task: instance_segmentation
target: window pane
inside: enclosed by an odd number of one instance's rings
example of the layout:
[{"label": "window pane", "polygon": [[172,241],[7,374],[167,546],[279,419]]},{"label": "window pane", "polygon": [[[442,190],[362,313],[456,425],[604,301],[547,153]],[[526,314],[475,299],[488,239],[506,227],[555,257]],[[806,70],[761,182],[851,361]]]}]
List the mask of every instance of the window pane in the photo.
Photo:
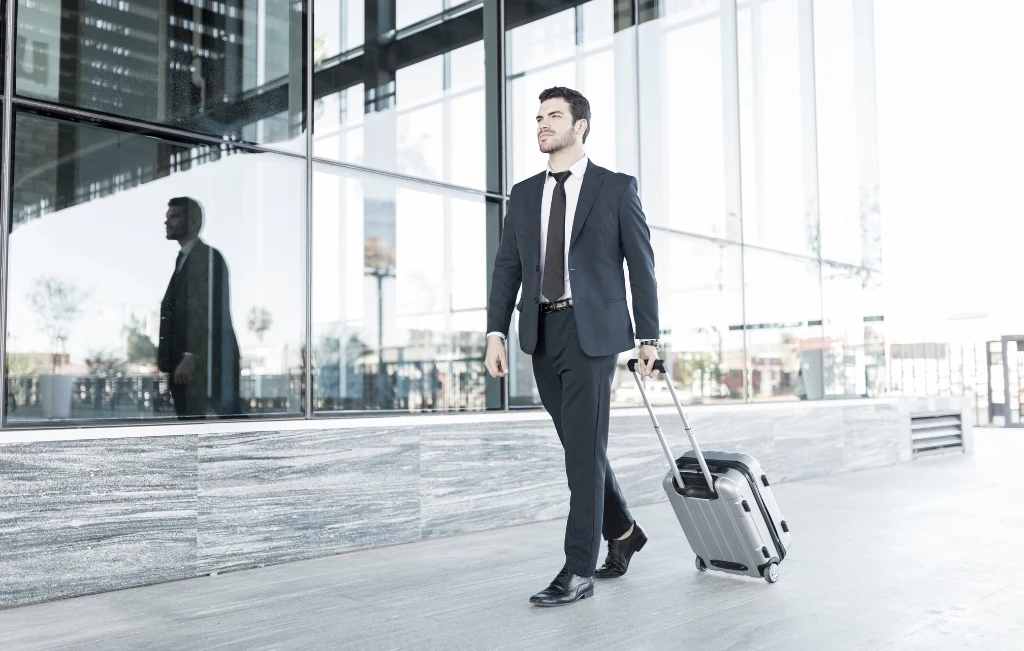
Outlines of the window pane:
[{"label": "window pane", "polygon": [[396,28],[401,29],[437,15],[441,13],[444,9],[444,0],[396,0]]},{"label": "window pane", "polygon": [[827,347],[825,358],[825,394],[829,396],[873,397],[885,392],[885,335],[881,301],[882,278],[880,273],[863,268],[825,263],[822,270],[823,326]]},{"label": "window pane", "polygon": [[702,17],[678,26],[667,17],[640,25],[639,42],[639,69],[642,181],[643,199],[653,223],[686,232],[740,241],[739,215],[728,215],[725,169],[725,131],[723,97],[722,28],[717,3],[703,3],[700,8]]},{"label": "window pane", "polygon": [[746,243],[779,250],[817,256],[817,218],[805,189],[804,172],[800,53],[798,4],[796,0],[775,0],[739,10],[738,19],[744,238]]},{"label": "window pane", "polygon": [[[741,248],[737,245],[655,231],[652,237],[655,249],[659,287],[660,326],[663,332],[661,357],[669,359],[678,397],[686,403],[699,403],[743,400],[743,373],[744,369],[742,271]],[[644,406],[632,377],[623,366],[617,374],[613,404],[620,406]],[[648,393],[653,404],[671,405],[671,396],[662,383],[648,383]]]},{"label": "window pane", "polygon": [[[135,419],[301,413],[305,327],[304,167],[301,161],[270,154],[248,154],[228,149],[178,143],[19,113],[16,120],[12,199],[13,231],[10,237],[8,376],[17,404],[9,413],[9,421],[72,420],[131,420]],[[192,197],[196,203],[169,208],[169,199]]]},{"label": "window pane", "polygon": [[539,104],[538,97],[543,90],[557,85],[572,88],[587,96],[591,109],[591,129],[585,144],[587,154],[595,163],[620,172],[636,174],[635,146],[636,124],[624,102],[618,101],[622,92],[633,92],[618,85],[624,82],[620,70],[630,79],[635,76],[635,59],[632,47],[616,47],[616,39],[622,37],[614,34],[614,6],[612,0],[594,0],[581,5],[512,29],[506,33],[507,63],[507,153],[508,182],[510,186],[545,169],[548,158],[538,148],[535,120]]},{"label": "window pane", "polygon": [[376,84],[393,74],[393,82],[382,87],[393,89],[394,97],[373,98],[367,95],[365,84],[358,83],[365,73],[360,60],[338,64],[340,72],[321,84],[334,83],[348,86],[326,95],[315,103],[314,156],[483,190],[486,182],[486,146],[483,42],[479,41],[445,53],[443,44],[438,46],[438,55],[398,69],[395,73],[383,72],[374,80]]},{"label": "window pane", "polygon": [[18,0],[18,52],[16,90],[20,95],[216,135],[294,150],[303,149],[303,61],[304,3],[249,1],[233,3],[174,0],[159,4],[140,2],[91,2],[69,3],[58,0]]},{"label": "window pane", "polygon": [[878,204],[877,136],[875,125],[875,109],[873,25],[863,12],[855,12],[855,0],[828,0],[815,2],[814,9],[815,74],[822,258],[880,269],[881,255]]},{"label": "window pane", "polygon": [[750,387],[749,393],[751,400],[766,400],[803,395],[810,399],[821,399],[823,395],[822,382],[824,344],[821,323],[821,299],[819,266],[816,261],[746,247],[744,253],[747,350]]},{"label": "window pane", "polygon": [[364,0],[314,0],[314,58],[317,66],[324,60],[362,46],[364,41]]},{"label": "window pane", "polygon": [[[5,88],[4,82],[5,78],[6,70],[6,6],[5,2],[0,2],[0,88]],[[0,91],[0,95],[4,94],[4,91]]]},{"label": "window pane", "polygon": [[661,14],[666,17],[670,18],[675,22],[689,20],[712,13],[717,13],[719,9],[720,0],[661,0]]},{"label": "window pane", "polygon": [[822,253],[823,257],[856,264],[860,262],[861,238],[858,215],[859,205],[859,176],[857,152],[857,112],[854,59],[852,0],[832,0],[815,3],[814,20],[815,42],[816,102],[818,113],[818,144]]},{"label": "window pane", "polygon": [[315,408],[320,411],[355,410],[453,411],[485,409],[486,252],[486,203],[472,195],[449,192],[323,165],[316,168],[314,179],[313,321],[314,331]]}]

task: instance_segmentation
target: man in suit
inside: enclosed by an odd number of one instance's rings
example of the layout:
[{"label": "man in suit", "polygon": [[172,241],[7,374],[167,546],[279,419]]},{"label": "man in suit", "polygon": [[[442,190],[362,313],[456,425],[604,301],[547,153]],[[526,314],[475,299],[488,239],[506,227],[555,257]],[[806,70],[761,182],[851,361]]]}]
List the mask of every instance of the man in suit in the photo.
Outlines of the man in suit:
[{"label": "man in suit", "polygon": [[[657,288],[650,236],[633,177],[606,170],[589,161],[582,148],[590,130],[590,103],[574,90],[558,87],[543,91],[536,120],[539,148],[548,155],[548,170],[513,186],[495,262],[488,306],[488,343],[485,364],[493,378],[509,374],[505,343],[513,310],[519,308],[519,344],[532,358],[535,377],[543,405],[552,418],[565,453],[565,469],[572,498],[564,542],[565,565],[548,587],[530,599],[541,607],[569,604],[593,594],[595,579],[623,576],[633,555],[648,539],[632,518],[607,458],[611,386],[619,353],[635,348],[634,332],[627,306],[623,261],[628,262],[636,334],[641,341],[639,373],[653,377],[659,334]],[[595,572],[602,537],[609,542],[605,564]],[[522,298],[517,307],[514,299],[522,286]]]},{"label": "man in suit", "polygon": [[224,257],[218,250],[209,246],[199,238],[204,219],[202,206],[189,196],[169,200],[165,221],[166,237],[179,243],[180,247],[173,272],[162,302],[158,351],[158,368],[170,375],[170,386],[176,414],[179,419],[205,418],[209,409],[222,416],[239,415],[240,354],[231,319],[228,271]]}]

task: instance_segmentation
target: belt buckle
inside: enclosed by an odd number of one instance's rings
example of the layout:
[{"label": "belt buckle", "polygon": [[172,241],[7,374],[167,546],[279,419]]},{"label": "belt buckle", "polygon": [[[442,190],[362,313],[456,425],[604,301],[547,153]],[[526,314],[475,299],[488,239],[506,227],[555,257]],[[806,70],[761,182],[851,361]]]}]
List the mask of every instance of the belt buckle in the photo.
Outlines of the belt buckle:
[{"label": "belt buckle", "polygon": [[548,314],[561,311],[573,306],[572,299],[563,299],[563,300],[542,304],[542,313]]}]

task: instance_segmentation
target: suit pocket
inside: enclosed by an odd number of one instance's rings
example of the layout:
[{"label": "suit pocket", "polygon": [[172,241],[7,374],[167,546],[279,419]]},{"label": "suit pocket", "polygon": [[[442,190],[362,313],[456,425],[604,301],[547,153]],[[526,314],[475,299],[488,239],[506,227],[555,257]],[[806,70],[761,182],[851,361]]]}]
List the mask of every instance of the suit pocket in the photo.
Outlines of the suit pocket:
[{"label": "suit pocket", "polygon": [[604,303],[619,303],[626,302],[627,299],[624,297],[620,297],[622,298],[606,298],[604,299]]},{"label": "suit pocket", "polygon": [[588,223],[597,223],[602,222],[611,221],[615,219],[615,214],[611,212],[604,212],[600,213],[595,213],[588,219]]}]

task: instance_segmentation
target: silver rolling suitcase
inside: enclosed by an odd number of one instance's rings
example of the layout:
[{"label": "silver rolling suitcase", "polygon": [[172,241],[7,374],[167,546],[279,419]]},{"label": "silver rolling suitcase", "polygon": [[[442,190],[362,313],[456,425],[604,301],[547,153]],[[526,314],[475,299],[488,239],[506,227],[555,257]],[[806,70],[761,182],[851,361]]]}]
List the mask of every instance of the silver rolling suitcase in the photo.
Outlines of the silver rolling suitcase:
[{"label": "silver rolling suitcase", "polygon": [[754,458],[746,454],[711,451],[701,453],[662,359],[656,362],[656,369],[662,372],[693,449],[677,459],[672,454],[646,393],[634,359],[628,362],[672,470],[664,477],[663,486],[690,545],[696,555],[696,568],[701,571],[709,569],[735,574],[762,577],[771,584],[779,579],[778,565],[787,555],[791,539],[789,528],[774,498],[767,478]]}]

